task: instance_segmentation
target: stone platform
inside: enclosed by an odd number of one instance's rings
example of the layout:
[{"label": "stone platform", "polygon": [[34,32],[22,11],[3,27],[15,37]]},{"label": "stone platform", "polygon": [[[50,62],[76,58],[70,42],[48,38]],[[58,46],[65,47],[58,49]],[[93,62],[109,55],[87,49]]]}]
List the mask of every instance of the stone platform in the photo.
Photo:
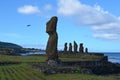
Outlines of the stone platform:
[{"label": "stone platform", "polygon": [[32,64],[31,67],[47,75],[51,74],[62,73],[76,73],[91,74],[103,75],[108,74],[115,74],[120,73],[120,64],[116,64],[108,62],[102,63],[104,62],[93,61],[95,62],[91,61],[87,61],[89,62],[84,61],[80,62],[82,61],[78,62],[62,62],[62,66],[61,64],[57,66],[50,66],[44,63]]}]

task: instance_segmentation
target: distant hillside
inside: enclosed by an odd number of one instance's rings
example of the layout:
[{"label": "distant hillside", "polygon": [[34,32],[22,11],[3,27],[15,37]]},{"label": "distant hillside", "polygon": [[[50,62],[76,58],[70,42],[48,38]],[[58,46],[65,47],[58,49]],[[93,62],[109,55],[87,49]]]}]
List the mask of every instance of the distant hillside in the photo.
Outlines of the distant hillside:
[{"label": "distant hillside", "polygon": [[13,43],[3,42],[0,41],[0,48],[23,48],[21,46]]}]

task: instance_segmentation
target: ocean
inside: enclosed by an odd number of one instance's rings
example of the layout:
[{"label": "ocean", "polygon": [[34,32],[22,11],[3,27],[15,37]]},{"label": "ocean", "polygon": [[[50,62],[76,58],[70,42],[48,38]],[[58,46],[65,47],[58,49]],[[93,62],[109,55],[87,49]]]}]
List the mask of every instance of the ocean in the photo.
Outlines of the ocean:
[{"label": "ocean", "polygon": [[[120,53],[116,53],[112,52],[114,53],[110,52],[103,52],[105,56],[108,56],[108,61],[115,63],[119,63],[120,65]],[[39,54],[45,54],[45,52],[33,52],[35,53],[31,52],[29,53],[22,54],[22,56],[30,55]]]},{"label": "ocean", "polygon": [[108,56],[108,60],[111,62],[115,63],[119,63],[120,65],[120,53],[116,53],[112,52],[106,53],[105,51],[104,55]]}]

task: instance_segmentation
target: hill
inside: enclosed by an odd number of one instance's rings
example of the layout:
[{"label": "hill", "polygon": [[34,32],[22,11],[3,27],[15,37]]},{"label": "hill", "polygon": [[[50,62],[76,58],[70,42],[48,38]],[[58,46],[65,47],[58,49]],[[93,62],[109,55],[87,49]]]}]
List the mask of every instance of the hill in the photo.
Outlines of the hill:
[{"label": "hill", "polygon": [[0,42],[0,54],[9,55],[20,55],[17,53],[23,52],[23,50],[21,49],[24,49],[20,46],[16,44],[7,42]]},{"label": "hill", "polygon": [[4,42],[0,42],[0,48],[23,48],[21,46],[13,43]]}]

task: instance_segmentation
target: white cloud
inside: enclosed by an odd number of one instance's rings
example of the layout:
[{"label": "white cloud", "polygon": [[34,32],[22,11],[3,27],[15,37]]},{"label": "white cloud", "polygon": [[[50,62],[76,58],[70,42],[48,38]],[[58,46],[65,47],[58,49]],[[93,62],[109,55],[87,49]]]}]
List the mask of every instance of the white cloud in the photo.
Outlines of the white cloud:
[{"label": "white cloud", "polygon": [[14,38],[21,38],[22,36],[16,33],[1,33],[1,36],[4,36]]},{"label": "white cloud", "polygon": [[71,16],[76,22],[82,25],[95,25],[102,24],[110,22],[112,22],[116,21],[116,18],[112,15],[108,13],[109,12],[103,10],[100,6],[96,5],[94,7],[84,4],[83,4],[78,0],[68,0],[70,1],[66,0],[59,0],[58,5],[58,14],[69,17]]},{"label": "white cloud", "polygon": [[120,23],[118,22],[113,22],[115,23],[101,24],[103,25],[92,26],[92,29],[97,33],[93,34],[93,37],[98,38],[100,38],[110,40],[120,40]]},{"label": "white cloud", "polygon": [[25,5],[23,6],[19,8],[18,7],[18,12],[24,14],[31,14],[40,13],[40,11],[38,7],[36,6],[29,5]]},{"label": "white cloud", "polygon": [[44,10],[47,11],[51,10],[52,9],[52,5],[48,4],[47,3],[44,7]]},{"label": "white cloud", "polygon": [[92,6],[85,4],[83,4],[79,1],[81,0],[58,0],[58,11],[57,11],[59,15],[60,15],[71,18],[74,22],[79,24],[81,25],[85,25],[90,26],[93,30],[94,31],[97,33],[93,34],[93,37],[97,38],[108,39],[112,40],[113,38],[114,40],[117,39],[115,40],[119,39],[120,35],[119,37],[120,33],[120,17],[117,17],[111,14],[107,11],[106,11],[98,5]]},{"label": "white cloud", "polygon": [[103,30],[111,30],[112,29],[113,30],[118,29],[119,31],[120,27],[120,23],[118,22],[113,22],[115,23],[110,23],[98,25],[93,25],[92,28],[94,30],[100,31]]},{"label": "white cloud", "polygon": [[[100,38],[100,39],[107,39],[107,40],[120,40],[120,38],[119,38],[120,36],[116,34],[110,34],[110,33],[103,33],[102,34],[100,33],[100,34],[97,33],[97,34],[93,34],[93,37],[95,37],[95,38]],[[118,37],[119,36],[119,37]]]},{"label": "white cloud", "polygon": [[68,0],[70,1],[66,0],[59,0],[58,4],[59,10],[58,8],[58,13],[64,15],[71,15],[76,14],[79,10],[80,6],[81,8],[81,3],[78,2],[78,0]]}]

